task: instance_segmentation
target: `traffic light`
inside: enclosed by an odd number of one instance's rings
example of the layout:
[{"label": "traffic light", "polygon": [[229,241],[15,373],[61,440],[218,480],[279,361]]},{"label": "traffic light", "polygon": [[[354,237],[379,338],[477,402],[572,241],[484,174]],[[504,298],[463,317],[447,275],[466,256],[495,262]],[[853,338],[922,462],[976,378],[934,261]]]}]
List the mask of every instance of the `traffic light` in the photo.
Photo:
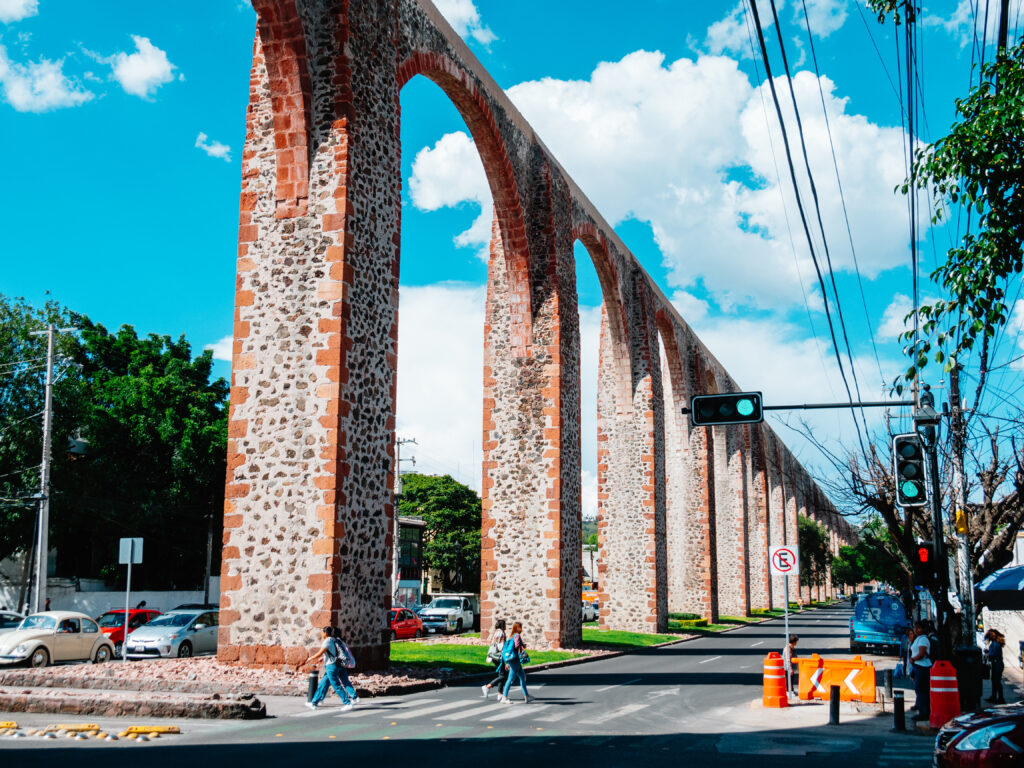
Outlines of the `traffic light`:
[{"label": "traffic light", "polygon": [[916,433],[893,436],[894,479],[896,488],[896,504],[902,507],[914,507],[925,506],[928,502],[926,486],[925,456],[921,439]]},{"label": "traffic light", "polygon": [[915,556],[914,563],[914,581],[917,586],[931,589],[937,585],[934,549],[932,542],[924,541],[917,541],[914,552]]},{"label": "traffic light", "polygon": [[759,423],[763,421],[761,392],[745,392],[724,394],[695,396],[691,400],[690,416],[693,426],[704,426],[728,424]]}]

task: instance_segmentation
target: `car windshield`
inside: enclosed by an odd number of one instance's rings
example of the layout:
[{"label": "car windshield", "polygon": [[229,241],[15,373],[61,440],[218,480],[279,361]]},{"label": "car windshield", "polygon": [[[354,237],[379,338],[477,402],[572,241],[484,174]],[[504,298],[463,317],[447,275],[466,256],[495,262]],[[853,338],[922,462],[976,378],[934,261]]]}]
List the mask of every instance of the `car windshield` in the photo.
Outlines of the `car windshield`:
[{"label": "car windshield", "polygon": [[125,618],[125,614],[121,612],[119,613],[107,613],[101,616],[98,621],[100,627],[107,628],[123,627]]},{"label": "car windshield", "polygon": [[906,613],[901,602],[894,597],[882,594],[874,594],[863,597],[857,604],[854,619],[858,622],[874,622],[889,625],[901,625],[907,623]]},{"label": "car windshield", "polygon": [[179,614],[173,613],[168,613],[155,618],[145,625],[150,627],[155,626],[184,626],[194,619],[197,614],[191,613],[183,613]]},{"label": "car windshield", "polygon": [[430,608],[453,609],[461,608],[461,601],[456,599],[441,599],[432,601],[429,605]]},{"label": "car windshield", "polygon": [[22,620],[18,628],[23,630],[28,629],[56,629],[56,620],[53,616],[37,615],[31,615]]}]

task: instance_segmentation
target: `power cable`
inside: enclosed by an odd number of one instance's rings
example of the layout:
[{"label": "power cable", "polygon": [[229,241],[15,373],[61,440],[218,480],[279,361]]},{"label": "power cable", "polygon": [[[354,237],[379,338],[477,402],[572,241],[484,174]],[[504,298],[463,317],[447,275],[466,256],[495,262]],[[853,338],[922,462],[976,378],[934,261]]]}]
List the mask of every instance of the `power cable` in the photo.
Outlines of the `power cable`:
[{"label": "power cable", "polygon": [[[818,193],[810,165],[802,121],[787,57],[775,0],[769,0],[775,25],[787,83],[793,106],[802,155],[820,232],[827,266],[836,306],[836,311],[850,366],[850,375],[853,380],[858,400],[862,399],[851,347],[842,310],[841,301],[835,278],[828,241],[823,223]],[[869,432],[863,408],[859,409],[865,432]]]},{"label": "power cable", "polygon": [[[853,396],[846,375],[829,305],[827,289],[817,256],[800,193],[792,153],[777,91],[771,71],[771,66],[755,0],[749,0],[754,20],[754,25],[765,66],[766,73],[782,135],[791,179],[803,229],[814,265],[820,288],[834,352],[849,402],[853,402]],[[855,417],[854,422],[862,452],[866,453],[863,435]]]}]

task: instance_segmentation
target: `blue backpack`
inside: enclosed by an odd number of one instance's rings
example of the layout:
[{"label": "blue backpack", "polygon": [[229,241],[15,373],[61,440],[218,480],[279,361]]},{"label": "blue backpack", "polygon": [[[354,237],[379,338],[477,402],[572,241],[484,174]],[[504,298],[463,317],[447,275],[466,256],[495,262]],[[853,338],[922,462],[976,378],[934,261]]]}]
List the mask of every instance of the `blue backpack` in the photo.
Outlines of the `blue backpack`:
[{"label": "blue backpack", "polygon": [[510,637],[504,644],[502,652],[502,660],[507,663],[516,659],[516,654],[514,648],[514,637]]}]

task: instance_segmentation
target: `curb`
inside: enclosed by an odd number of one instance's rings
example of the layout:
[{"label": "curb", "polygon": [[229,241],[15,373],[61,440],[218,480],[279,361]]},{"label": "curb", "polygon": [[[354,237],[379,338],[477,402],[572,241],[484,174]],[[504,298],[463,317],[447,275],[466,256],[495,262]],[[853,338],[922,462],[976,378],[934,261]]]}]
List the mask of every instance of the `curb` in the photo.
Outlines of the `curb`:
[{"label": "curb", "polygon": [[156,700],[145,696],[107,698],[100,695],[43,694],[26,691],[16,692],[0,691],[0,711],[11,712],[80,715],[93,715],[109,717],[130,716],[141,717],[221,719],[252,720],[266,718],[266,705],[254,696],[233,699],[171,700]]}]

